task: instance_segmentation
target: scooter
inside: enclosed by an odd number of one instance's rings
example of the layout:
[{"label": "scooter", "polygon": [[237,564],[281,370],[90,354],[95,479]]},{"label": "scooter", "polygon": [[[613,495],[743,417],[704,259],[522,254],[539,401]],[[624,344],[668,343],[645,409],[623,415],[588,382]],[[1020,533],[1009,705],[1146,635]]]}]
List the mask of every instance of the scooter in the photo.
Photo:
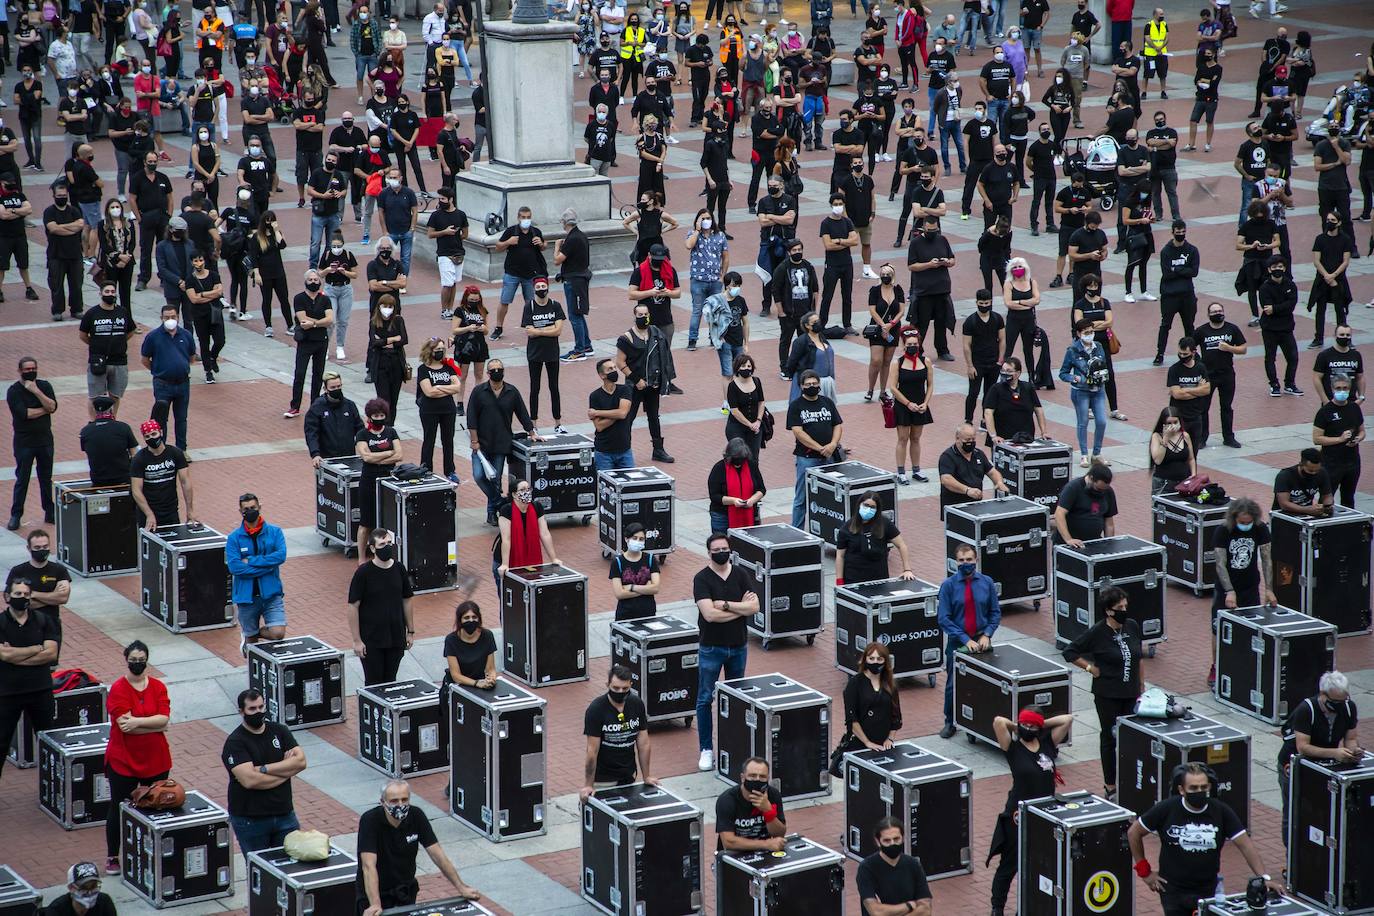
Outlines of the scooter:
[{"label": "scooter", "polygon": [[1305,132],[1306,139],[1314,145],[1327,138],[1329,126],[1333,121],[1340,126],[1340,136],[1351,140],[1365,130],[1366,115],[1370,109],[1371,101],[1368,87],[1357,85],[1352,88],[1343,83],[1335,91],[1319,117],[1313,119],[1308,125]]}]

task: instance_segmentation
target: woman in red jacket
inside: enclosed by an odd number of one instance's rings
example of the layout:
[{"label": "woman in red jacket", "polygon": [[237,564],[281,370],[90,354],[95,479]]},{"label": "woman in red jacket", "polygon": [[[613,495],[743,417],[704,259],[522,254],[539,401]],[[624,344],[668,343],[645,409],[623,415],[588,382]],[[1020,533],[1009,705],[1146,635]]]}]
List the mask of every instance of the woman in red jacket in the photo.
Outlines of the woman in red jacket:
[{"label": "woman in red jacket", "polygon": [[144,642],[135,639],[124,650],[128,674],[118,679],[109,690],[107,708],[111,725],[105,760],[105,770],[109,785],[110,806],[106,824],[107,859],[105,873],[113,876],[120,873],[119,803],[128,798],[137,786],[150,784],[167,777],[171,766],[170,750],[165,734],[171,717],[168,692],[163,682],[148,675],[149,649]]}]

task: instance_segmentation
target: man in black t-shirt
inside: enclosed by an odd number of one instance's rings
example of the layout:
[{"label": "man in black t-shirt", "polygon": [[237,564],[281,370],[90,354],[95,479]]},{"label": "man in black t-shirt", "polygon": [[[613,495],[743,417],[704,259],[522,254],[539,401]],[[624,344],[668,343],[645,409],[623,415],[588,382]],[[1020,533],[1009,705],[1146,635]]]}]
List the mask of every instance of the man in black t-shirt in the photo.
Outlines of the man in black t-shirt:
[{"label": "man in black t-shirt", "polygon": [[589,394],[588,418],[595,428],[593,458],[596,471],[635,467],[631,441],[632,425],[628,418],[631,406],[630,389],[622,383],[614,359],[604,358],[597,362],[596,371],[603,383]]},{"label": "man in black t-shirt", "polygon": [[1177,190],[1178,176],[1176,167],[1178,138],[1178,132],[1167,125],[1167,115],[1162,111],[1156,111],[1153,116],[1154,127],[1146,132],[1145,143],[1150,153],[1151,169],[1149,174],[1155,214],[1162,219],[1162,193],[1168,198],[1172,220],[1180,220],[1180,214]]},{"label": "man in black t-shirt", "polygon": [[972,424],[965,422],[956,429],[955,442],[940,455],[938,462],[940,488],[940,514],[943,519],[945,508],[950,505],[979,501],[984,498],[983,485],[985,478],[991,481],[998,496],[1008,496],[1008,489],[1000,472],[994,467],[986,454],[976,446],[976,431]]},{"label": "man in black t-shirt", "polygon": [[[1232,406],[1235,392],[1234,356],[1245,353],[1248,348],[1243,332],[1238,326],[1226,320],[1223,304],[1215,301],[1208,304],[1208,323],[1196,327],[1193,334],[1216,395],[1214,399],[1220,406],[1220,415],[1224,445],[1235,448],[1242,446],[1234,436],[1234,411]],[[1204,418],[1204,439],[1210,434],[1210,411]]]},{"label": "man in black t-shirt", "polygon": [[[309,196],[311,207],[311,232],[308,264],[312,266],[318,264],[321,245],[326,243],[340,227],[344,201],[349,192],[349,176],[352,172],[346,172],[339,167],[340,156],[331,150],[323,159],[323,166],[316,165],[309,173],[308,183],[302,188],[302,194]],[[298,168],[308,165],[298,149]],[[320,154],[317,149],[310,157],[314,162],[319,160]]]},{"label": "man in black t-shirt", "polygon": [[502,338],[505,316],[518,288],[527,304],[533,299],[533,278],[548,275],[543,253],[545,242],[541,230],[533,224],[532,209],[522,205],[517,212],[517,224],[506,228],[493,248],[504,253],[502,285],[497,318],[489,339],[494,342]]},{"label": "man in black t-shirt", "polygon": [[1157,348],[1153,365],[1163,365],[1163,354],[1175,315],[1180,317],[1185,335],[1192,337],[1194,333],[1197,301],[1193,282],[1200,272],[1200,251],[1187,241],[1187,227],[1184,221],[1175,218],[1171,228],[1172,240],[1160,248],[1159,260],[1161,272],[1160,289],[1160,302],[1161,320],[1157,338]]},{"label": "man in black t-shirt", "polygon": [[[1212,796],[1216,789],[1216,775],[1204,764],[1194,762],[1183,765],[1170,795],[1153,806],[1129,827],[1127,837],[1136,872],[1151,891],[1160,894],[1163,916],[1188,916],[1197,909],[1201,900],[1215,894],[1221,865],[1221,849],[1228,840],[1234,843],[1253,874],[1261,876],[1270,892],[1285,893],[1284,885],[1266,874],[1261,858],[1237,815],[1226,803]],[[1144,836],[1155,833],[1160,839],[1159,870],[1154,873],[1145,857]]]},{"label": "man in black t-shirt", "polygon": [[1000,358],[1006,349],[1006,323],[1002,316],[993,311],[991,290],[981,289],[975,293],[976,312],[966,317],[962,324],[962,345],[966,373],[969,381],[965,404],[965,423],[972,423],[980,391],[985,402],[989,391],[997,381],[1001,368]]},{"label": "man in black t-shirt", "polygon": [[[20,181],[17,173],[0,172],[0,285],[3,285],[5,273],[9,270],[12,255],[24,283],[26,299],[36,301],[38,297],[29,274],[29,248],[25,222],[32,213],[32,205],[20,189]],[[6,129],[0,130],[0,140],[4,140],[3,133]]]},{"label": "man in black t-shirt", "polygon": [[787,412],[786,425],[795,438],[794,455],[795,475],[792,523],[795,528],[804,528],[806,513],[806,481],[808,469],[830,463],[840,444],[843,433],[843,419],[833,400],[821,394],[820,376],[812,369],[806,369],[801,374],[799,381],[801,396],[791,401]]},{"label": "man in black t-shirt", "polygon": [[982,202],[983,218],[985,229],[991,226],[1000,215],[1010,222],[1012,218],[1012,208],[1019,194],[1021,175],[1009,161],[1009,150],[1000,143],[994,146],[993,161],[985,166],[981,172],[976,187]]},{"label": "man in black t-shirt", "polygon": [[871,916],[888,910],[879,907],[904,906],[906,913],[912,916],[930,916],[932,897],[924,871],[919,860],[906,853],[903,825],[894,817],[884,817],[874,826],[873,835],[879,850],[860,862],[856,876],[858,894],[865,912]]},{"label": "man in black t-shirt", "polygon": [[295,169],[295,179],[298,186],[298,207],[304,203],[305,186],[314,172],[321,168],[325,118],[325,106],[309,93],[295,109],[293,116],[296,144]]},{"label": "man in black t-shirt", "polygon": [[130,477],[130,461],[138,445],[130,426],[114,418],[115,403],[113,398],[102,394],[91,401],[95,416],[80,432],[80,447],[87,457],[88,469],[92,485],[97,486],[128,484]]},{"label": "man in black t-shirt", "polygon": [[1360,760],[1363,754],[1358,737],[1358,717],[1356,705],[1350,698],[1348,677],[1340,671],[1329,671],[1320,676],[1317,695],[1301,701],[1292,712],[1282,730],[1283,743],[1278,757],[1277,770],[1282,806],[1282,836],[1285,847],[1288,842],[1288,799],[1293,755],[1338,763],[1347,763]]},{"label": "man in black t-shirt", "polygon": [[749,757],[744,761],[739,773],[739,784],[726,789],[716,800],[715,823],[717,834],[717,850],[781,852],[785,847],[787,831],[783,799],[778,788],[771,783],[769,765],[762,757]]},{"label": "man in black t-shirt", "polygon": [[1166,384],[1170,394],[1170,405],[1178,411],[1182,427],[1190,438],[1195,453],[1205,447],[1205,418],[1209,412],[1212,388],[1205,366],[1197,355],[1195,341],[1190,337],[1183,337],[1178,342],[1177,361],[1168,371]]},{"label": "man in black t-shirt", "polygon": [[395,536],[389,529],[375,528],[369,533],[373,559],[355,569],[349,589],[349,621],[354,653],[362,663],[366,685],[393,682],[396,678],[402,656],[412,646],[415,629],[411,600],[413,594],[410,576],[396,556]]},{"label": "man in black t-shirt", "polygon": [[641,698],[631,690],[633,673],[624,665],[613,665],[608,673],[606,693],[594,699],[585,710],[583,734],[586,738],[585,779],[579,795],[583,803],[599,788],[631,784],[638,781],[655,787],[659,782],[650,775],[650,742],[647,711]]},{"label": "man in black t-shirt", "polygon": [[1056,542],[1081,548],[1084,541],[1116,535],[1114,518],[1118,513],[1116,498],[1111,485],[1113,476],[1110,466],[1095,462],[1084,476],[1071,480],[1061,491],[1054,514]]},{"label": "man in black t-shirt", "polygon": [[1204,151],[1210,153],[1214,131],[1214,122],[1219,100],[1219,88],[1224,69],[1216,62],[1215,50],[1208,49],[1204,53],[1196,69],[1194,78],[1195,94],[1195,101],[1189,117],[1189,140],[1183,151],[1190,152],[1197,150],[1195,144],[1198,124],[1205,115],[1207,121],[1205,134]]},{"label": "man in black t-shirt", "polygon": [[983,397],[983,416],[989,438],[995,443],[1022,433],[1029,436],[1049,437],[1044,412],[1033,385],[1021,378],[1023,368],[1020,358],[1009,356],[1002,362],[1000,378]]},{"label": "man in black t-shirt", "polygon": [[188,463],[182,450],[166,443],[162,428],[158,421],[150,419],[142,423],[140,430],[147,446],[135,454],[130,464],[131,494],[139,510],[139,526],[154,532],[157,528],[181,524],[181,517],[177,494],[179,489],[186,503],[186,523],[195,523],[193,504],[193,490]]},{"label": "man in black t-shirt", "polygon": [[[840,294],[843,326],[848,327],[852,320],[853,260],[852,249],[859,246],[859,235],[854,222],[846,213],[846,196],[837,191],[830,197],[831,213],[821,220],[819,233],[825,253],[822,292],[819,319],[822,329],[828,324],[831,302],[838,285]],[[862,162],[856,160],[854,164],[858,177],[863,178]]]},{"label": "man in black t-shirt", "polygon": [[[1316,273],[1311,285],[1307,307],[1309,313],[1315,309],[1313,339],[1308,349],[1318,349],[1324,341],[1324,331],[1328,304],[1334,307],[1336,325],[1346,325],[1352,297],[1348,274],[1352,259],[1359,256],[1352,238],[1343,232],[1339,214],[1327,213],[1323,216],[1324,231],[1314,237],[1311,250],[1315,253],[1313,260]],[[1336,333],[1338,338],[1342,330],[1338,327]]]},{"label": "man in black t-shirt", "polygon": [[950,273],[956,262],[956,258],[948,239],[942,235],[939,216],[926,215],[923,219],[920,233],[913,233],[907,252],[907,265],[909,272],[909,293],[911,304],[906,317],[907,323],[915,327],[923,341],[928,341],[927,331],[934,322],[934,343],[938,358],[943,361],[953,361],[953,356],[948,350],[947,331],[952,330],[954,323]]},{"label": "man in black t-shirt", "polygon": [[59,407],[53,386],[48,380],[39,378],[39,367],[35,358],[22,357],[18,366],[20,378],[8,388],[6,398],[11,417],[13,434],[12,445],[16,464],[15,479],[8,530],[15,530],[19,528],[27,496],[30,479],[36,466],[45,521],[50,524],[55,522],[52,482],[55,443],[52,431],[52,416]]},{"label": "man in black t-shirt", "polygon": [[294,809],[291,779],[306,768],[306,757],[289,729],[281,723],[267,720],[267,703],[260,689],[251,687],[238,693],[237,703],[242,722],[225,740],[221,753],[222,762],[229,774],[228,811],[230,822],[243,853],[281,846],[286,834],[300,828]]},{"label": "man in black t-shirt", "polygon": [[437,209],[430,215],[426,228],[426,236],[436,241],[436,258],[440,275],[441,297],[441,319],[450,320],[453,316],[453,305],[457,286],[463,280],[464,249],[463,240],[468,236],[469,226],[467,215],[454,205],[454,192],[452,187],[445,185],[438,189],[439,202]]},{"label": "man in black t-shirt", "polygon": [[1108,241],[1107,235],[1101,228],[1101,214],[1093,209],[1084,218],[1083,227],[1073,231],[1069,237],[1067,255],[1070,263],[1072,287],[1076,296],[1079,293],[1083,279],[1090,275],[1101,277],[1101,265],[1108,255],[1107,249]]},{"label": "man in black t-shirt", "polygon": [[355,883],[356,895],[356,911],[359,916],[379,916],[383,909],[413,905],[417,899],[416,861],[420,847],[424,849],[433,863],[462,898],[478,900],[481,894],[463,881],[437,838],[427,815],[412,804],[410,787],[404,779],[392,779],[383,786],[377,806],[363,813],[359,819],[356,844],[358,865]]},{"label": "man in black t-shirt", "polygon": [[1271,508],[1292,515],[1320,518],[1330,514],[1333,501],[1332,489],[1329,475],[1322,465],[1322,454],[1316,447],[1302,449],[1299,462],[1278,472],[1274,484],[1274,498]]},{"label": "man in black t-shirt", "polygon": [[998,127],[995,121],[989,117],[987,103],[979,100],[974,107],[974,117],[963,126],[962,133],[967,136],[968,162],[961,204],[961,219],[967,219],[970,213],[973,196],[983,169],[992,162],[998,135]]},{"label": "man in black t-shirt", "polygon": [[[27,712],[30,726],[38,733],[52,727],[55,709],[49,666],[57,661],[60,640],[55,624],[49,615],[33,612],[30,607],[31,586],[27,581],[16,579],[8,584],[6,594],[7,608],[0,612],[0,747],[8,748],[22,716]],[[6,759],[0,756],[0,771]]]},{"label": "man in black t-shirt", "polygon": [[79,318],[83,311],[82,284],[84,220],[82,210],[73,200],[67,182],[60,180],[53,190],[53,204],[45,209],[43,219],[47,242],[48,282],[51,299],[51,312],[54,321],[61,321],[69,306],[72,317]]},{"label": "man in black t-shirt", "polygon": [[708,771],[714,768],[712,722],[715,683],[723,674],[726,680],[744,677],[747,657],[747,621],[759,608],[759,598],[751,588],[751,579],[742,569],[732,566],[730,540],[725,532],[712,532],[705,541],[710,561],[693,579],[693,599],[697,605],[700,640],[698,660],[698,692],[696,700],[696,712],[699,746],[698,770]]},{"label": "man in black t-shirt", "polygon": [[304,291],[296,294],[292,303],[295,325],[296,348],[291,401],[284,416],[288,418],[299,416],[307,368],[310,372],[310,404],[317,400],[321,390],[331,328],[334,322],[332,300],[323,294],[323,277],[317,269],[310,267],[304,273]]},{"label": "man in black t-shirt", "polygon": [[1337,373],[1332,380],[1332,398],[1319,408],[1313,420],[1312,440],[1321,447],[1323,469],[1328,473],[1332,490],[1339,493],[1339,503],[1348,508],[1355,508],[1355,492],[1361,471],[1360,446],[1366,437],[1365,420],[1361,409],[1353,398],[1353,381],[1344,373]]},{"label": "man in black t-shirt", "polygon": [[1026,150],[1025,161],[1031,170],[1032,182],[1032,194],[1030,215],[1031,235],[1039,236],[1038,215],[1043,198],[1045,213],[1046,232],[1057,232],[1053,204],[1056,196],[1058,172],[1055,163],[1059,148],[1054,141],[1052,128],[1047,122],[1040,122],[1038,126],[1038,137]]},{"label": "man in black t-shirt", "polygon": [[1331,379],[1337,373],[1345,373],[1352,381],[1351,401],[1358,401],[1363,399],[1363,359],[1361,353],[1352,346],[1352,328],[1345,323],[1335,327],[1335,345],[1321,351],[1314,360],[1312,369],[1314,386],[1317,390],[1321,402],[1325,403],[1331,399]]},{"label": "man in black t-shirt", "polygon": [[120,307],[113,283],[108,283],[102,288],[101,301],[97,306],[86,310],[80,322],[80,339],[88,346],[87,377],[88,397],[93,399],[105,394],[115,401],[115,410],[127,387],[128,377],[127,357],[128,341],[135,333],[136,326],[129,312]]},{"label": "man in black t-shirt", "polygon": [[710,38],[704,32],[697,35],[685,54],[685,64],[689,74],[692,97],[692,104],[689,119],[689,128],[698,128],[704,117],[706,99],[709,93],[711,71],[714,64],[714,56],[710,43]]},{"label": "man in black t-shirt", "polygon": [[30,559],[11,568],[6,576],[6,591],[14,581],[22,579],[30,584],[30,611],[37,610],[51,619],[59,644],[62,639],[61,608],[70,600],[71,576],[65,567],[51,559],[52,539],[48,532],[42,529],[31,530],[25,540]]},{"label": "man in black t-shirt", "polygon": [[[1064,267],[1073,235],[1085,225],[1086,214],[1096,209],[1086,183],[1085,173],[1076,171],[1070,177],[1070,185],[1058,191],[1054,198],[1053,211],[1058,218],[1058,252],[1055,275],[1049,286],[1052,290],[1063,286]],[[1071,270],[1076,269],[1074,263],[1069,264]]]},{"label": "man in black t-shirt", "polygon": [[1238,224],[1245,221],[1250,202],[1257,195],[1255,184],[1265,178],[1268,159],[1268,151],[1262,140],[1262,132],[1260,123],[1252,121],[1245,126],[1247,138],[1239,147],[1232,166],[1241,180],[1241,197]]}]

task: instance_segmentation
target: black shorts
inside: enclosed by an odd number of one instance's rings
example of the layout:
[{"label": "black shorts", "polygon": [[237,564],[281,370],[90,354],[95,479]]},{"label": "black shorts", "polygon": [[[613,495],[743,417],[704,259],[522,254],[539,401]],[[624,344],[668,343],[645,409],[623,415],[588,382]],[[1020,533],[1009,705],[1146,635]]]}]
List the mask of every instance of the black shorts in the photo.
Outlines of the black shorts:
[{"label": "black shorts", "polygon": [[1150,57],[1144,57],[1145,71],[1146,78],[1157,76],[1162,79],[1167,76],[1168,72],[1169,62],[1168,56],[1163,54]]},{"label": "black shorts", "polygon": [[1058,254],[1061,258],[1067,256],[1069,247],[1069,240],[1074,231],[1080,227],[1069,227],[1064,225],[1061,218],[1058,233]]},{"label": "black shorts", "polygon": [[1201,121],[1205,115],[1206,121],[1209,125],[1214,123],[1216,113],[1218,105],[1218,100],[1205,101],[1203,100],[1195,100],[1189,119],[1191,123],[1197,123]]},{"label": "black shorts", "polygon": [[16,237],[0,236],[0,272],[10,269],[11,255],[13,255],[15,266],[22,270],[27,270],[29,266],[28,240],[26,236]]}]

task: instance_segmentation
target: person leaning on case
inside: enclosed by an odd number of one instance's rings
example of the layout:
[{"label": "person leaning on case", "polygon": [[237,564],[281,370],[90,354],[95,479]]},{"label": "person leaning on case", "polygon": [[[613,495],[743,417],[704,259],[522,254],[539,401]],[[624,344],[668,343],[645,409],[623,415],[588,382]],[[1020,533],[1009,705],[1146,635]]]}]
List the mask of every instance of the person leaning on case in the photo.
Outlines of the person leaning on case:
[{"label": "person leaning on case", "polygon": [[392,779],[384,785],[377,806],[363,813],[359,820],[357,835],[358,864],[355,882],[357,916],[379,916],[385,908],[413,905],[417,900],[416,861],[419,849],[423,847],[433,863],[461,897],[470,900],[480,900],[480,894],[464,882],[436,837],[429,819],[421,809],[412,806],[410,787],[404,779]]},{"label": "person leaning on case", "polygon": [[739,774],[740,782],[721,793],[716,802],[717,850],[781,852],[785,848],[787,828],[783,801],[779,789],[771,784],[769,764],[762,757],[749,757],[744,761]]},{"label": "person leaning on case", "polygon": [[989,650],[991,637],[1000,625],[1001,613],[996,584],[992,579],[978,571],[978,556],[975,547],[969,544],[960,544],[955,550],[956,571],[941,584],[938,594],[937,621],[945,637],[945,669],[944,724],[939,734],[944,739],[951,739],[955,733],[953,722],[953,682],[954,656],[957,651],[984,652]]},{"label": "person leaning on case", "polygon": [[1092,692],[1099,721],[1100,755],[1105,797],[1111,802],[1117,798],[1117,722],[1120,716],[1129,715],[1142,691],[1141,661],[1142,653],[1142,634],[1139,624],[1128,616],[1128,594],[1118,586],[1108,586],[1098,594],[1098,602],[1103,618],[1074,639],[1062,653],[1065,660],[1088,672],[1092,678]]},{"label": "person leaning on case", "polygon": [[1292,757],[1296,755],[1336,763],[1347,763],[1361,759],[1363,754],[1357,734],[1358,718],[1356,706],[1349,696],[1349,679],[1340,671],[1329,671],[1320,676],[1317,695],[1301,702],[1293,711],[1283,729],[1283,743],[1278,757],[1277,774],[1282,806],[1282,838],[1286,848],[1288,843],[1289,807],[1289,785],[1291,777]]},{"label": "person leaning on case", "polygon": [[281,845],[286,835],[300,827],[294,808],[291,779],[306,768],[306,758],[287,726],[266,719],[266,701],[261,691],[250,687],[238,693],[237,704],[243,722],[226,738],[221,754],[222,761],[229,774],[228,811],[231,826],[244,854]]}]

